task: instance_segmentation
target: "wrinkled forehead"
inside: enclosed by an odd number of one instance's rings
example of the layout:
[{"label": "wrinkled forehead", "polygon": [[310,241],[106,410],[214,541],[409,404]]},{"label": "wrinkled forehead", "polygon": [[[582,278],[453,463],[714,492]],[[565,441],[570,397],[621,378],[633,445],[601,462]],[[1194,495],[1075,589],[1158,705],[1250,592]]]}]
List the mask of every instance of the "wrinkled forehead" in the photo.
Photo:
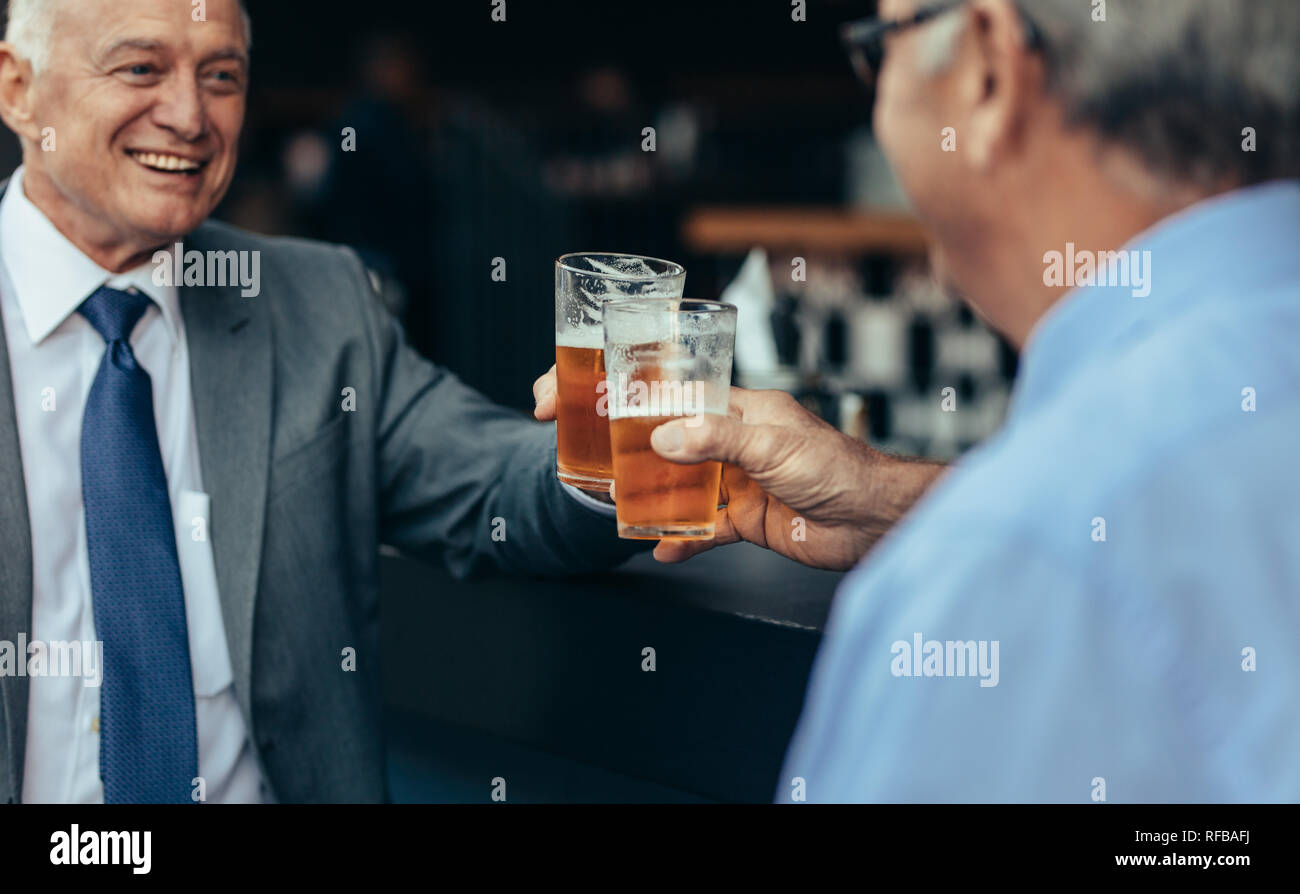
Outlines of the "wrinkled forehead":
[{"label": "wrinkled forehead", "polygon": [[167,52],[205,56],[213,53],[246,55],[247,41],[239,0],[208,0],[201,4],[188,0],[61,0],[51,36],[52,55],[68,52],[98,60],[124,48],[152,49]]}]

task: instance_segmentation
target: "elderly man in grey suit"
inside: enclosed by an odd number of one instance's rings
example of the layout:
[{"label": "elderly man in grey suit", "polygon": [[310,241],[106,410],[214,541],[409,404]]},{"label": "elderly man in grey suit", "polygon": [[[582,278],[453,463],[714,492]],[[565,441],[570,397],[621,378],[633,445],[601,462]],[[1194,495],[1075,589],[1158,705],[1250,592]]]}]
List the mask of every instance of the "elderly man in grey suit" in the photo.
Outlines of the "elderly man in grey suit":
[{"label": "elderly man in grey suit", "polygon": [[[387,796],[379,719],[377,554],[380,541],[442,561],[457,575],[485,569],[544,574],[608,568],[637,548],[616,539],[609,509],[555,481],[553,430],[495,406],[406,347],[400,327],[378,301],[358,257],[345,248],[253,235],[205,221],[231,183],[245,108],[250,30],[238,0],[209,0],[203,12],[185,0],[11,0],[6,41],[0,45],[0,115],[21,140],[24,160],[0,198],[0,544],[1,802],[378,801]],[[61,646],[79,646],[80,664],[53,661]]]}]

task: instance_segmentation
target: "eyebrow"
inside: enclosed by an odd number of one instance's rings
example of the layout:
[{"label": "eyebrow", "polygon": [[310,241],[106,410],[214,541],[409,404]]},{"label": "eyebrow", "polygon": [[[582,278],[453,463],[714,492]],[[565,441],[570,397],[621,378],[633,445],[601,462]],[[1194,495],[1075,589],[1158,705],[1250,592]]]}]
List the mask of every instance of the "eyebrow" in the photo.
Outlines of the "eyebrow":
[{"label": "eyebrow", "polygon": [[124,50],[131,49],[147,51],[159,51],[163,49],[163,44],[159,41],[144,39],[125,39],[112,44],[100,54],[105,58],[110,58]]},{"label": "eyebrow", "polygon": [[211,62],[218,61],[235,60],[247,68],[249,60],[248,54],[244,51],[234,47],[228,47],[211,54],[204,58],[202,64],[207,64]]},{"label": "eyebrow", "polygon": [[[149,52],[160,52],[166,49],[165,45],[160,41],[138,38],[120,40],[108,47],[101,55],[102,60],[108,60],[125,50],[137,50]],[[221,49],[205,57],[200,64],[207,64],[214,61],[234,60],[240,63],[246,68],[249,62],[248,53],[234,46]]]}]

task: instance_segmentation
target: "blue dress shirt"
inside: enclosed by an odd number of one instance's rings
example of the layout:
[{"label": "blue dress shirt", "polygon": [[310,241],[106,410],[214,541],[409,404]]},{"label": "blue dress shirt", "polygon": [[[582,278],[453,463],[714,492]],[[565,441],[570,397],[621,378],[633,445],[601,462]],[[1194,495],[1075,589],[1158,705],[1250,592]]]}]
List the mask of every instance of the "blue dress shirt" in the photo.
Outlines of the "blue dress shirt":
[{"label": "blue dress shirt", "polygon": [[1006,424],[998,434],[962,459],[841,584],[775,800],[842,801],[1195,802],[1300,800],[1300,183],[1283,180],[1213,197],[1164,220],[1125,246],[1148,259],[1149,291],[1109,285],[1077,287],[1049,309],[1028,339]]}]

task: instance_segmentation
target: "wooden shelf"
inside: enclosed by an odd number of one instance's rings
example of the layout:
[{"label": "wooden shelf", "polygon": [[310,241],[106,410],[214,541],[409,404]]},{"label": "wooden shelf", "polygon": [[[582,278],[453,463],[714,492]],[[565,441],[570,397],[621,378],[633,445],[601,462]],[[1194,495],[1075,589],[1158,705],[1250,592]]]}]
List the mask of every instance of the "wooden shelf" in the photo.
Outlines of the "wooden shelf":
[{"label": "wooden shelf", "polygon": [[742,253],[757,245],[770,249],[849,255],[879,254],[924,255],[927,245],[924,229],[914,217],[902,212],[862,212],[826,207],[805,207],[715,206],[697,208],[688,214],[683,227],[685,242],[694,250],[703,254],[715,253],[722,254]]}]

